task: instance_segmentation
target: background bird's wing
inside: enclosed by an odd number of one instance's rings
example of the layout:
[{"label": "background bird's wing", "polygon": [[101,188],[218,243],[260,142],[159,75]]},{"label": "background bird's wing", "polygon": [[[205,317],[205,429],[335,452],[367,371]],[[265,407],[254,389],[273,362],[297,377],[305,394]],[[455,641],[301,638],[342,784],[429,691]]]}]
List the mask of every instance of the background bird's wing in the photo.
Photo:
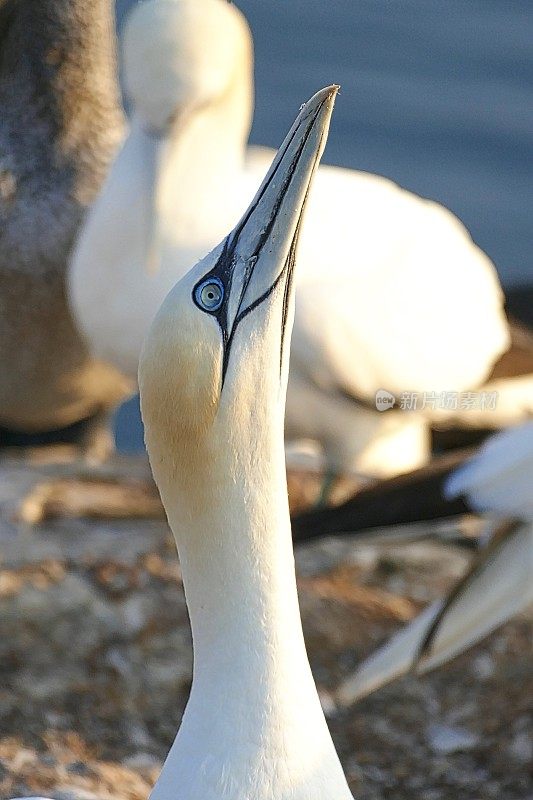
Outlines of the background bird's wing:
[{"label": "background bird's wing", "polygon": [[463,578],[444,602],[438,602],[427,609],[362,664],[355,674],[344,682],[338,692],[339,702],[344,705],[350,704],[389,682],[413,670],[421,674],[441,665],[466,649],[533,602],[533,522],[507,524],[498,531],[488,547],[478,557],[468,574]]},{"label": "background bird's wing", "polygon": [[[398,394],[404,391],[434,392],[469,389],[487,378],[495,362],[510,344],[503,306],[504,300],[492,262],[474,243],[460,221],[445,208],[406,191],[378,175],[321,166],[312,191],[300,241],[296,315],[291,356],[319,382],[373,403],[376,390],[382,388]],[[449,309],[454,308],[454,323],[450,324]]]},{"label": "background bird's wing", "polygon": [[468,503],[471,509],[492,512],[504,517],[533,519],[533,420],[512,428],[509,428],[493,436],[484,443],[475,456],[454,472],[444,483],[444,494],[450,499],[461,497],[468,498]]},{"label": "background bird's wing", "polygon": [[363,489],[340,505],[326,508],[314,508],[292,517],[293,540],[299,542],[334,534],[354,534],[373,529],[377,536],[386,535],[385,527],[409,524],[464,514],[471,511],[462,496],[445,497],[443,488],[446,482],[461,465],[472,456],[472,450],[453,453],[435,460],[430,464],[415,471],[384,480]]},{"label": "background bird's wing", "polygon": [[486,440],[477,451],[471,450],[458,451],[436,459],[428,465],[417,470],[385,480],[363,489],[340,505],[321,509],[312,509],[295,516],[292,521],[294,541],[302,541],[334,534],[357,533],[371,529],[379,530],[387,526],[408,524],[470,513],[490,512],[503,517],[533,519],[533,420],[504,430]]}]

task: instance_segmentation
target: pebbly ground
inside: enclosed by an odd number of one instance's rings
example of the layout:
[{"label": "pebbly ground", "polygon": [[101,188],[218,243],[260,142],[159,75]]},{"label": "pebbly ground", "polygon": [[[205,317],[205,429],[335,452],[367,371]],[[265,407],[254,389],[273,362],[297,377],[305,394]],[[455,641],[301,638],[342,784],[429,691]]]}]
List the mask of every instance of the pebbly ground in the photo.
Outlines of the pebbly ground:
[{"label": "pebbly ground", "polygon": [[[145,800],[178,727],[190,685],[191,643],[178,563],[172,540],[155,498],[144,460],[123,459],[87,486],[75,480],[76,466],[66,452],[51,451],[43,456],[4,458],[0,464],[0,798],[39,793],[60,800]],[[464,570],[470,556],[463,548],[430,540],[411,543],[356,543],[346,538],[298,548],[296,558],[301,606],[310,659],[330,727],[355,797],[365,800],[458,800],[525,800],[533,797],[532,654],[533,616],[518,617],[449,666],[423,678],[408,677],[372,695],[351,709],[338,709],[334,690],[364,656],[429,602],[443,593]],[[317,487],[292,475],[291,495],[302,503]],[[127,480],[126,487],[114,484],[113,474]],[[120,519],[126,508],[135,518]],[[104,507],[100,519],[95,506]]]}]

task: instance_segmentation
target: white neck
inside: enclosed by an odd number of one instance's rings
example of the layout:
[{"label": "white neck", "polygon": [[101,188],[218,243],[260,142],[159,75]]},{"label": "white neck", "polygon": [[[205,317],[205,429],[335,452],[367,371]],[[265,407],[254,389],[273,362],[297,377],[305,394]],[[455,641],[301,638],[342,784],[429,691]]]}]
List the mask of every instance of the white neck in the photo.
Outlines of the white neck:
[{"label": "white neck", "polygon": [[[204,107],[181,111],[167,136],[158,138],[146,132],[148,127],[135,115],[131,136],[145,139],[154,152],[159,149],[159,171],[158,184],[155,188],[160,230],[164,241],[201,241],[209,230],[208,247],[234,225],[242,211],[241,204],[250,198],[238,199],[236,207],[232,208],[239,174],[243,172],[246,145],[251,121],[252,105],[251,77],[232,82],[224,96]],[[228,207],[228,215],[222,213]]]},{"label": "white neck", "polygon": [[345,800],[351,798],[321,710],[306,654],[298,606],[287,497],[283,444],[283,410],[281,401],[271,419],[266,421],[231,408],[218,414],[209,437],[188,450],[183,464],[171,469],[165,456],[151,461],[178,547],[193,635],[194,667],[191,695],[180,730],[151,800],[289,800]]}]

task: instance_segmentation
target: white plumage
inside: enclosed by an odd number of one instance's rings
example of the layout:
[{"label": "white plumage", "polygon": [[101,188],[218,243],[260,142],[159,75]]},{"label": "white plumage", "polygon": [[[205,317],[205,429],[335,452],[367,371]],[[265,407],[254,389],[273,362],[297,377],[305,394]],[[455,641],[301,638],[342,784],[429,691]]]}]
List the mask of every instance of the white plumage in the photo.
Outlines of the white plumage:
[{"label": "white plumage", "polygon": [[498,516],[533,520],[533,420],[521,425],[507,429],[489,438],[480,449],[476,456],[457,469],[447,481],[444,488],[445,494],[448,498],[463,496],[468,497],[469,505],[480,512],[489,512]]},{"label": "white plumage", "polygon": [[[456,470],[446,482],[445,491],[449,498],[463,496],[471,508],[512,521],[496,533],[494,539],[479,556],[472,569],[456,588],[446,603],[438,602],[427,609],[362,664],[353,676],[346,680],[338,692],[341,702],[348,704],[415,668],[420,674],[440,665],[469,647],[507,620],[533,603],[533,421],[499,433],[488,440],[474,457]],[[428,647],[424,643],[432,632]]]},{"label": "white plumage", "polygon": [[[405,191],[383,177],[324,166],[317,175],[301,237],[296,314],[288,395],[286,428],[289,438],[312,438],[322,444],[330,468],[385,475],[407,470],[425,461],[428,453],[427,418],[396,412],[380,415],[373,407],[375,391],[459,391],[478,386],[510,343],[501,292],[493,265],[457,219],[443,207]],[[245,147],[252,113],[252,42],[243,16],[224,0],[148,0],[134,11],[124,36],[125,81],[135,108],[129,134],[82,234],[72,263],[70,293],[75,315],[96,354],[134,376],[142,341],[161,300],[190,264],[205,254],[238,219],[272,158],[270,151]],[[371,404],[366,409],[352,399]]]},{"label": "white plumage", "polygon": [[320,92],[304,106],[250,208],[232,233],[173,288],[156,316],[141,355],[139,373],[141,403],[150,462],[178,547],[194,645],[193,682],[182,724],[152,794],[152,800],[351,800],[351,795],[326,724],[306,654],[299,612],[288,510],[283,441],[283,416],[293,304],[292,278],[300,218],[310,182],[326,139],[336,86]]}]

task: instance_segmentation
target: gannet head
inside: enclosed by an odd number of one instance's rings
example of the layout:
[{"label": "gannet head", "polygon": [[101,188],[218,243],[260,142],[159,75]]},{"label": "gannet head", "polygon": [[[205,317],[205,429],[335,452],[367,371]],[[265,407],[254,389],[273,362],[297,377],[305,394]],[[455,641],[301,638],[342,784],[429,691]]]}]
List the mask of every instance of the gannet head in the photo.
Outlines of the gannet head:
[{"label": "gannet head", "polygon": [[275,426],[281,442],[288,350],[292,320],[292,289],[295,252],[302,216],[313,174],[325,144],[337,86],[331,86],[320,91],[304,105],[250,206],[234,230],[172,289],[161,306],[146,340],[140,359],[139,384],[147,444],[157,481],[157,463],[175,463],[208,439],[215,442],[214,450],[221,449],[220,438],[231,439],[231,433],[255,419],[261,428],[260,416],[276,405],[280,422]]},{"label": "gannet head", "polygon": [[123,62],[125,89],[133,103],[135,123],[147,134],[151,149],[145,155],[144,170],[146,210],[145,221],[146,232],[144,262],[148,273],[158,272],[161,255],[161,194],[171,155],[178,155],[178,162],[186,172],[187,164],[200,158],[203,164],[209,153],[198,156],[197,136],[212,130],[214,150],[224,153],[223,164],[232,164],[234,159],[242,160],[251,122],[253,107],[253,49],[250,31],[242,14],[226,0],[145,0],[134,8],[128,19],[123,38]]},{"label": "gannet head", "polygon": [[123,67],[126,92],[134,103],[135,109],[146,129],[162,137],[181,118],[217,101],[226,94],[234,81],[245,82],[252,66],[252,44],[250,31],[243,15],[226,0],[146,0],[135,7],[128,19],[123,38]]}]

